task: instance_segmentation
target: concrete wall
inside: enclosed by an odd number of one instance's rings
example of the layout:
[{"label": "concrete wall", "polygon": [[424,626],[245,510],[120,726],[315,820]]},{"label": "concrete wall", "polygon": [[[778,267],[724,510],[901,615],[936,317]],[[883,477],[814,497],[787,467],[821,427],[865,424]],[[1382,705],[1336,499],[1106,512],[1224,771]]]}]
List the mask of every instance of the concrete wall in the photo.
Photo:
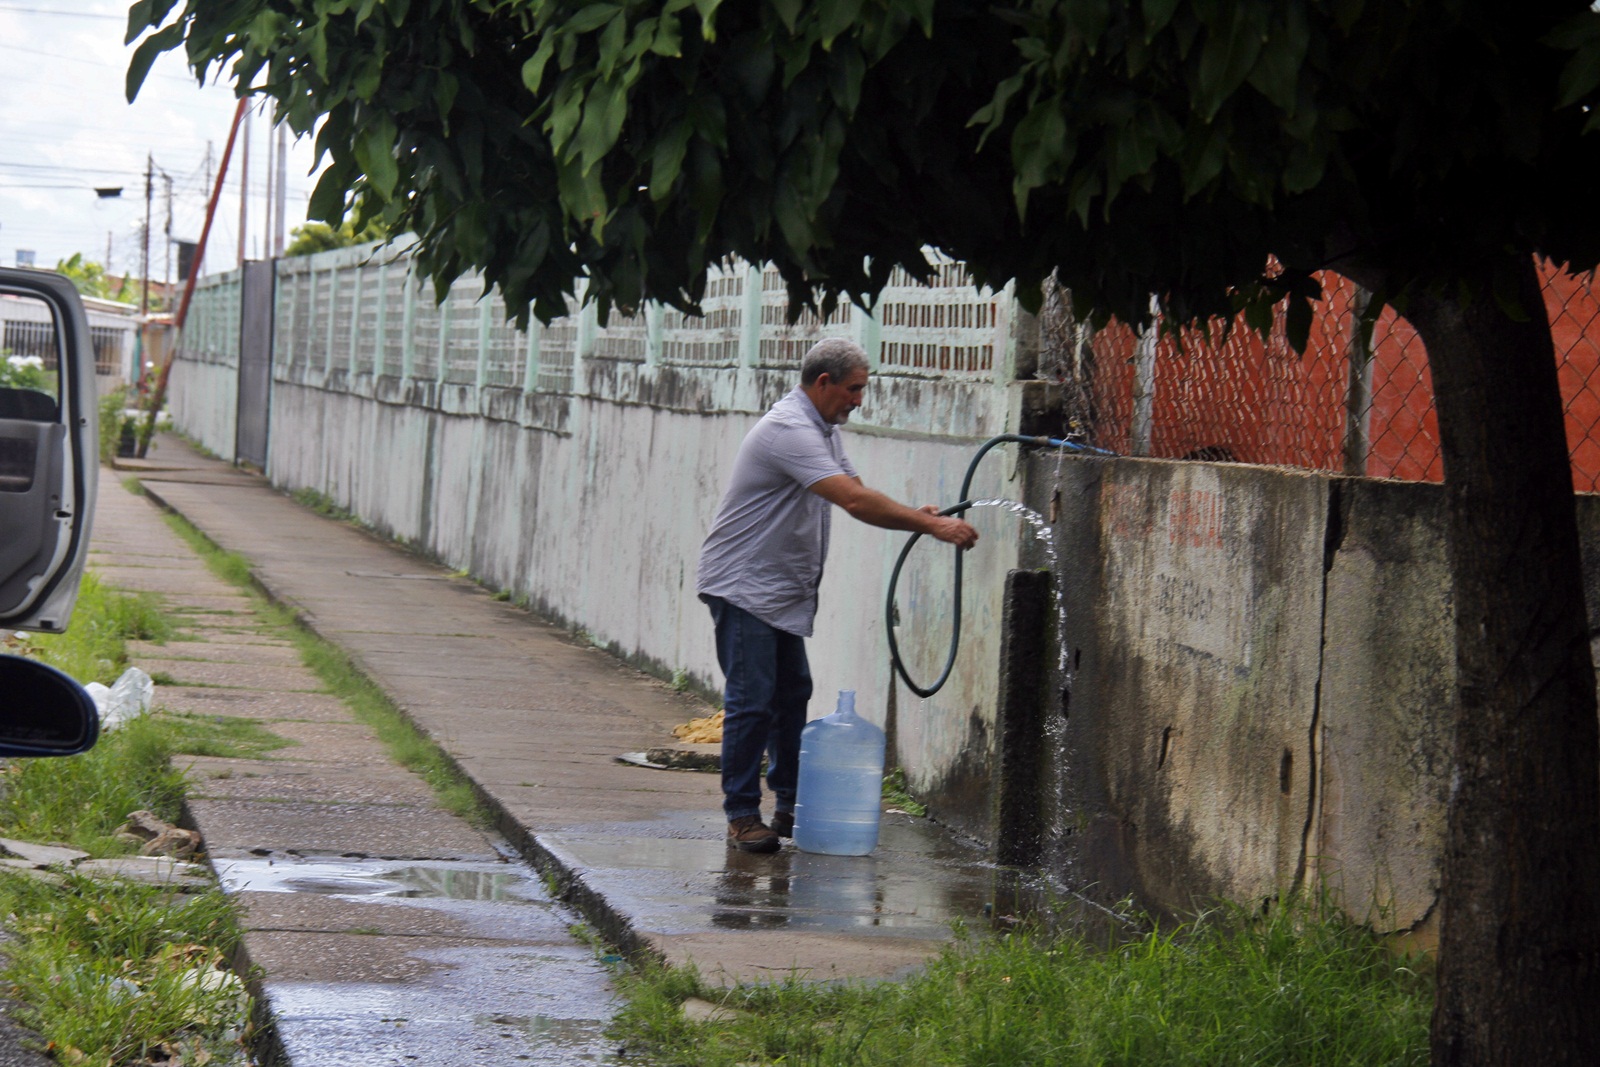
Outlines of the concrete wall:
[{"label": "concrete wall", "polygon": [[1064,630],[1075,670],[1052,679],[1062,760],[1041,787],[1053,808],[1047,867],[1112,898],[1131,892],[1155,906],[1178,908],[1217,897],[1261,902],[1292,886],[1328,887],[1355,913],[1396,931],[1426,925],[1436,901],[1444,825],[1454,671],[1440,486],[1325,476],[1235,465],[1127,460],[1073,460],[1058,474],[1038,459],[1030,465],[1030,501],[1066,510],[1057,535],[1066,608]]},{"label": "concrete wall", "polygon": [[199,358],[192,354],[179,352],[169,381],[167,408],[175,426],[216,455],[231,462],[235,459],[239,373],[238,366]]},{"label": "concrete wall", "polygon": [[[708,614],[693,592],[696,559],[743,436],[767,404],[791,388],[791,373],[740,368],[698,377],[692,389],[667,368],[598,366],[575,394],[558,396],[399,380],[283,374],[274,382],[268,473],[276,486],[322,492],[380,530],[512,594],[624,656],[666,674],[681,669],[710,690],[721,688]],[[1002,584],[1016,557],[1016,524],[992,510],[974,519],[988,540],[967,562],[966,635],[954,680],[932,701],[895,699],[883,626],[883,589],[905,536],[857,524],[838,513],[810,655],[817,686],[814,714],[830,712],[837,689],[856,689],[861,712],[895,731],[899,762],[949,822],[979,837],[986,834]],[[889,430],[871,423],[892,406],[943,405],[939,391],[992,392],[994,387],[928,382],[879,384],[872,402],[846,430],[846,449],[867,483],[911,504],[953,504],[975,440]],[[928,546],[917,551],[901,585],[901,646],[926,678],[936,675],[949,640],[949,550]],[[975,490],[986,497],[1003,493],[1012,458],[996,454],[981,474]],[[983,404],[960,405],[969,420]]]},{"label": "concrete wall", "polygon": [[[977,838],[995,840],[998,796],[1037,796],[1041,817],[1038,864],[1067,885],[1174,909],[1220,897],[1259,902],[1294,886],[1325,886],[1387,929],[1425,929],[1437,897],[1454,667],[1440,487],[1233,465],[1019,453],[1009,446],[989,454],[971,496],[1027,500],[1048,531],[993,507],[968,513],[985,539],[967,558],[961,655],[949,686],[925,702],[891,680],[883,622],[886,578],[905,538],[838,518],[811,652],[821,715],[839,688],[857,689],[861,710],[891,730],[896,757],[938,818]],[[435,377],[416,374],[422,355],[393,359],[361,329],[360,295],[302,277],[289,300],[298,333],[278,340],[268,472],[279,487],[319,491],[378,529],[514,595],[637,663],[719,687],[708,617],[692,593],[695,561],[743,433],[795,380],[792,366],[671,364],[659,339],[640,360],[609,357],[592,321],[580,325],[559,387],[496,387],[480,341],[476,378],[462,359],[437,359]],[[1015,380],[1022,360],[1014,352],[991,372],[953,376],[877,373],[845,444],[867,483],[911,504],[955,502],[970,454],[988,435],[1052,429],[1048,386]],[[1003,584],[1015,565],[1054,571],[1061,596],[1038,643],[1049,664],[1027,758],[1003,761],[1034,777],[1022,793],[997,780]],[[917,679],[930,681],[941,669],[953,613],[949,550],[924,544],[901,577],[898,638]],[[234,400],[225,362],[187,361],[173,377],[178,424],[224,455],[232,453]],[[1600,502],[1580,499],[1591,579],[1600,572]],[[506,379],[543,382],[537,337]],[[306,309],[345,307],[349,330],[332,330]],[[408,344],[426,308],[403,316]]]}]

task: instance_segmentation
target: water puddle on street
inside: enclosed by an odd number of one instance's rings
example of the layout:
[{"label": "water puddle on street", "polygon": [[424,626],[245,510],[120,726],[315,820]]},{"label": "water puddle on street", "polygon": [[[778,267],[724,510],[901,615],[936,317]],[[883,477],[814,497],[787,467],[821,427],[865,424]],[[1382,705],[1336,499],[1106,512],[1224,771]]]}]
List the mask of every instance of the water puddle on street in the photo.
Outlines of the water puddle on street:
[{"label": "water puddle on street", "polygon": [[357,897],[368,896],[516,903],[533,903],[546,897],[534,873],[516,865],[448,862],[429,864],[391,860],[315,859],[276,857],[225,861],[218,864],[220,879],[230,892],[242,891],[296,893]]}]

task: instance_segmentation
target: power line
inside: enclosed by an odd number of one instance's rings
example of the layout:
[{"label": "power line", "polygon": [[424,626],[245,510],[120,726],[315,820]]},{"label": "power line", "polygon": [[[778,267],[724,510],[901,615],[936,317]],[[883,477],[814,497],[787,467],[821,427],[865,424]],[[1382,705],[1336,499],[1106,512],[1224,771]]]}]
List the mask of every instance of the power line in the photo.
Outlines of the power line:
[{"label": "power line", "polygon": [[[77,62],[108,69],[124,69],[121,63],[95,59],[84,56],[74,56],[44,51],[28,46],[0,43],[0,49],[23,52],[31,56],[38,56],[72,62]],[[199,88],[201,84],[196,77],[179,75],[153,70],[146,77],[153,76],[166,80],[177,81]]]},{"label": "power line", "polygon": [[93,12],[83,12],[54,9],[21,7],[7,4],[0,4],[0,11],[18,14],[84,18],[113,21],[126,23],[126,15],[109,14]]}]

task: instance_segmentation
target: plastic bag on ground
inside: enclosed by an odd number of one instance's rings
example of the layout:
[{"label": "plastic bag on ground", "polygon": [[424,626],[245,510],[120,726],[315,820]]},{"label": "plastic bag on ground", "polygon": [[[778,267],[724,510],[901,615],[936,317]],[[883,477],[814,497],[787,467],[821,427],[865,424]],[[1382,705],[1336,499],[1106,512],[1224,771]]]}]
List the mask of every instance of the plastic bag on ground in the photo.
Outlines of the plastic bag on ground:
[{"label": "plastic bag on ground", "polygon": [[144,714],[149,710],[154,695],[154,683],[150,676],[140,668],[130,666],[116,681],[107,693],[105,704],[101,706],[97,696],[96,701],[101,711],[101,728],[105,730],[116,729],[128,721]]}]

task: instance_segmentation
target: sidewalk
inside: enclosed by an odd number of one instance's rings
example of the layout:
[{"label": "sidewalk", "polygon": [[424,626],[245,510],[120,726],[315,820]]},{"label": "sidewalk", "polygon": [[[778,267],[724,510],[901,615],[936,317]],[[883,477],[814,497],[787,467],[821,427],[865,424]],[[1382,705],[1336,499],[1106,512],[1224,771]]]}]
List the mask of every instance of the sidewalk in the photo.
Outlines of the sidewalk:
[{"label": "sidewalk", "polygon": [[259,582],[321,636],[343,648],[415,723],[449,753],[497,815],[499,831],[548,876],[593,925],[625,949],[652,951],[674,965],[692,962],[712,980],[879,978],[901,975],[940,951],[955,920],[980,926],[996,894],[996,871],[979,851],[925,820],[886,813],[879,848],[868,858],[807,855],[789,845],[773,856],[750,855],[726,849],[715,774],[650,769],[619,762],[618,755],[673,744],[670,727],[706,710],[703,706],[443,570],[344,523],[320,517],[272,489],[265,480],[201,456],[176,439],[163,435],[148,461],[119,473],[138,477],[150,498],[182,515],[217,544],[248,559]]}]

